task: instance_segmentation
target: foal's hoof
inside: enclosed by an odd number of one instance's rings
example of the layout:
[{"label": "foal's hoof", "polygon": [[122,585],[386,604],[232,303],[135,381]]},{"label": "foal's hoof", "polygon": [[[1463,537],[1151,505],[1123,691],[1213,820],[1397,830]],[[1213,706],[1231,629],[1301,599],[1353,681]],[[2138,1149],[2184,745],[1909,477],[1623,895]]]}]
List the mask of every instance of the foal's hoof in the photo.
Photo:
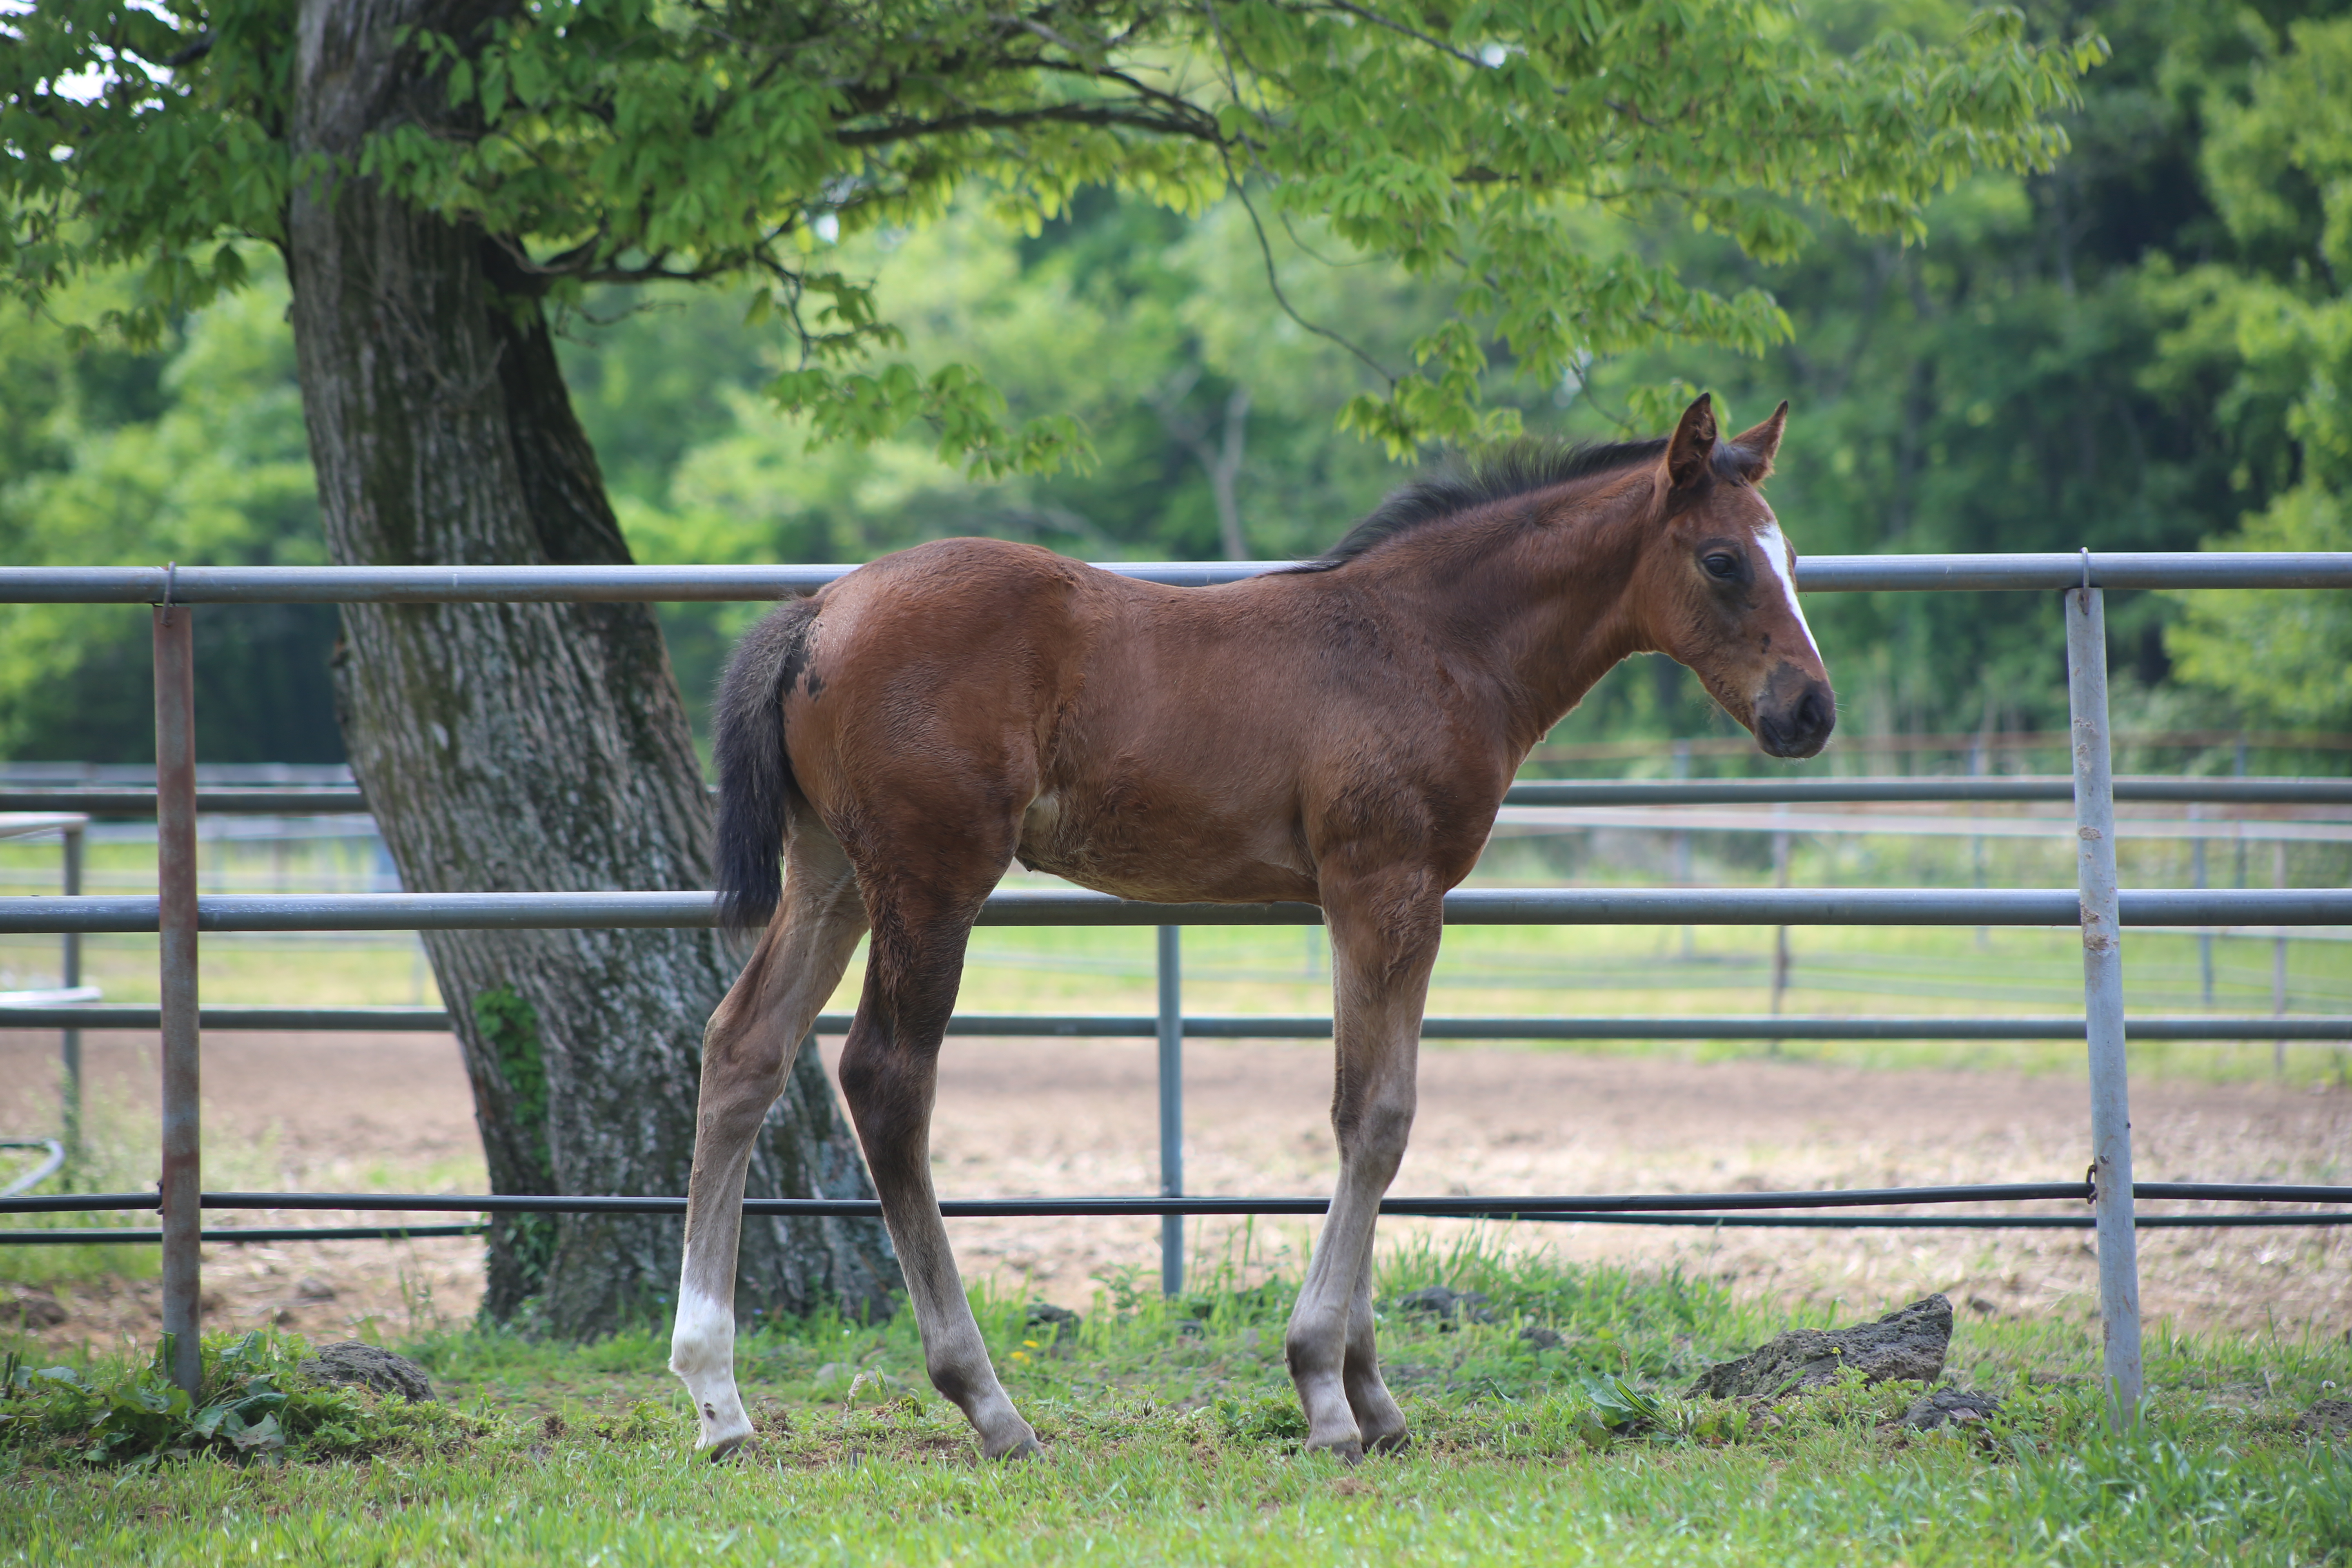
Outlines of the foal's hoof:
[{"label": "foal's hoof", "polygon": [[1411,1445],[1410,1429],[1399,1427],[1375,1436],[1367,1436],[1364,1447],[1368,1453],[1387,1455],[1402,1452]]},{"label": "foal's hoof", "polygon": [[739,1451],[750,1434],[728,1436],[711,1444],[704,1452],[711,1463],[718,1464],[730,1460]]},{"label": "foal's hoof", "polygon": [[1360,1464],[1364,1457],[1365,1449],[1360,1438],[1351,1436],[1343,1440],[1323,1443],[1309,1442],[1307,1446],[1308,1453],[1325,1453],[1351,1468]]},{"label": "foal's hoof", "polygon": [[983,1454],[985,1458],[1010,1462],[1039,1458],[1043,1451],[1032,1430],[1024,1426],[1018,1436],[1001,1444],[991,1441],[983,1441]]}]

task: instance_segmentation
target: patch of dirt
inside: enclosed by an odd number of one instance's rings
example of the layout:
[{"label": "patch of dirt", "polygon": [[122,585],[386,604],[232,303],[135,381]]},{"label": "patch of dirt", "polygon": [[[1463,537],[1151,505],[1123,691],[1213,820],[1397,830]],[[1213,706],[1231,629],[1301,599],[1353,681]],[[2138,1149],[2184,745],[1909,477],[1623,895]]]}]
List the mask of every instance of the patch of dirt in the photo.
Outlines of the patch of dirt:
[{"label": "patch of dirt", "polygon": [[[1516,1047],[1423,1047],[1416,1133],[1392,1190],[1397,1195],[1769,1190],[2076,1179],[2087,1163],[2087,1090],[2078,1082],[1992,1072],[1874,1071],[1766,1058],[1699,1064]],[[1937,1290],[1994,1312],[2095,1310],[2096,1264],[2084,1232],[1680,1230],[1646,1226],[1496,1226],[1510,1242],[1589,1261],[1677,1263],[1759,1294],[1858,1306],[1898,1303]],[[1157,1181],[1154,1048],[1150,1043],[957,1040],[944,1055],[933,1154],[941,1195],[1151,1191]],[[1336,1164],[1328,1121],[1331,1049],[1323,1044],[1192,1041],[1186,1047],[1187,1186],[1195,1193],[1328,1194]],[[2334,1337],[2352,1329],[2352,1237],[2341,1229],[2141,1231],[2142,1311],[2188,1328],[2294,1326]],[[2142,1180],[2337,1180],[2352,1163],[2352,1094],[2166,1082],[2135,1088],[2136,1158]],[[1097,1269],[1155,1263],[1154,1221],[950,1221],[968,1268],[1031,1278],[1040,1296],[1083,1305]],[[1194,1221],[1192,1257],[1215,1258],[1239,1244],[1241,1223]],[[1465,1233],[1464,1222],[1387,1220],[1383,1241],[1421,1235],[1441,1247]],[[1312,1228],[1301,1221],[1259,1220],[1254,1242],[1305,1251]]]},{"label": "patch of dirt", "polygon": [[[278,1190],[483,1190],[485,1179],[469,1091],[453,1038],[443,1035],[220,1034],[205,1037],[203,1099],[210,1186]],[[315,1343],[353,1338],[397,1338],[473,1315],[483,1286],[479,1242],[470,1237],[411,1240],[207,1244],[204,1252],[204,1313],[207,1327],[295,1329]],[[35,1336],[44,1343],[151,1347],[161,1326],[160,1284],[154,1279],[105,1278],[46,1284],[66,1315]],[[95,1031],[84,1035],[85,1077],[95,1121],[152,1137],[158,1100],[154,1035]],[[57,1037],[53,1032],[0,1031],[0,1130],[47,1132],[57,1124]],[[471,1216],[427,1213],[406,1215],[280,1211],[206,1215],[206,1226],[332,1226],[394,1223],[446,1224]],[[152,1176],[123,1179],[126,1188],[152,1188]]]},{"label": "patch of dirt", "polygon": [[[1879,1071],[1761,1058],[1700,1064],[1524,1048],[1432,1047],[1423,1052],[1419,1123],[1394,1192],[1413,1194],[1720,1191],[2074,1179],[2086,1164],[2086,1090],[2076,1081],[1992,1072]],[[271,1149],[281,1186],[319,1188],[420,1184],[479,1191],[480,1166],[468,1092],[453,1043],[444,1037],[217,1035],[205,1040],[206,1138],[225,1162]],[[1943,1291],[1975,1313],[2095,1312],[2096,1265],[2084,1232],[1825,1232],[1534,1225],[1496,1227],[1510,1243],[1585,1260],[1685,1266],[1753,1293],[1860,1308]],[[1156,1061],[1150,1042],[955,1039],[945,1052],[934,1131],[934,1170],[942,1196],[1140,1193],[1157,1189]],[[460,1240],[207,1247],[212,1321],[246,1326],[278,1319],[317,1339],[470,1315],[481,1287],[478,1243]],[[1323,1043],[1191,1041],[1186,1047],[1187,1187],[1198,1193],[1262,1195],[1328,1193],[1335,1164],[1328,1125],[1331,1049]],[[2337,1229],[2142,1230],[2143,1312],[2189,1328],[2352,1332],[2352,1236]],[[2134,1088],[2136,1157],[2142,1180],[2338,1180],[2352,1164],[2352,1093],[2163,1082]],[[1156,1280],[1158,1221],[1150,1219],[951,1220],[965,1272],[1073,1308],[1087,1306],[1098,1271],[1131,1268]],[[54,1034],[0,1033],[0,1127],[37,1129],[53,1121]],[[153,1282],[56,1288],[69,1318],[40,1335],[54,1342],[153,1332]],[[1303,1257],[1313,1233],[1306,1221],[1208,1221],[1189,1227],[1195,1267],[1252,1247],[1258,1258]],[[85,1045],[91,1079],[152,1108],[152,1037],[91,1034]],[[1464,1222],[1388,1220],[1382,1237],[1446,1245],[1465,1232]]]}]

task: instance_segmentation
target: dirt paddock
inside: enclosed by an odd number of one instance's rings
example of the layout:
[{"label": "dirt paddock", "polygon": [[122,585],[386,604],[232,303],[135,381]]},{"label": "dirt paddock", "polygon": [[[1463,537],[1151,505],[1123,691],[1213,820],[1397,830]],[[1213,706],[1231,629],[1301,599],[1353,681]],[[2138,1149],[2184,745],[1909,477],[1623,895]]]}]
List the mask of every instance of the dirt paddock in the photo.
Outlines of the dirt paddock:
[{"label": "dirt paddock", "polygon": [[[1428,1047],[1417,1130],[1394,1192],[1403,1194],[1690,1191],[2068,1179],[2085,1165],[2085,1092],[2078,1081],[1994,1072],[1877,1071],[1761,1058],[1704,1064],[1531,1048]],[[205,1038],[205,1090],[209,1186],[481,1191],[471,1105],[454,1045],[446,1037],[221,1034]],[[1630,1226],[1489,1226],[1503,1243],[1587,1260],[1681,1265],[1752,1292],[1859,1310],[1937,1288],[1975,1312],[2094,1311],[2095,1268],[2084,1233],[1686,1231]],[[1137,1194],[1156,1188],[1155,1053],[1150,1041],[952,1040],[943,1068],[934,1151],[941,1195]],[[207,1321],[239,1328],[270,1321],[337,1337],[371,1324],[389,1337],[471,1314],[481,1289],[478,1242],[463,1239],[207,1247]],[[1187,1045],[1187,1185],[1200,1194],[1294,1194],[1329,1191],[1328,1044],[1194,1041]],[[2352,1238],[2342,1229],[2143,1231],[2143,1311],[2181,1328],[2352,1333]],[[2342,1181],[2352,1167],[2352,1093],[2170,1082],[2135,1086],[2136,1153],[2142,1179]],[[1104,1270],[1157,1270],[1157,1221],[1044,1219],[950,1222],[968,1275],[1083,1308]],[[55,1343],[151,1336],[157,1321],[153,1281],[61,1284],[55,1292],[68,1317],[41,1333]],[[90,1083],[121,1131],[152,1136],[153,1036],[91,1034],[84,1043]],[[0,1032],[0,1131],[52,1125],[55,1034]],[[1251,1240],[1260,1260],[1302,1258],[1312,1232],[1303,1221],[1258,1222]],[[1383,1240],[1424,1237],[1442,1246],[1467,1232],[1462,1221],[1390,1222]],[[1237,1223],[1196,1222],[1194,1257],[1225,1257],[1237,1244]],[[310,1223],[366,1223],[362,1216],[320,1215]]]}]

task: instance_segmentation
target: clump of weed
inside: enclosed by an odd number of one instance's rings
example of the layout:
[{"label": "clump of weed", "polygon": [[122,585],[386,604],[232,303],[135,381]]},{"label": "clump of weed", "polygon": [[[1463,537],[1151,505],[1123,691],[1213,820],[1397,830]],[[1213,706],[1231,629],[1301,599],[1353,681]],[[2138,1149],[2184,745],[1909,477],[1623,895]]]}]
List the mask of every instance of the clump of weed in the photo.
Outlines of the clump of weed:
[{"label": "clump of weed", "polygon": [[464,1447],[489,1430],[491,1423],[440,1406],[320,1382],[298,1370],[310,1347],[299,1337],[256,1331],[203,1346],[199,1392],[193,1397],[168,1376],[176,1336],[164,1334],[152,1360],[31,1369],[12,1352],[0,1361],[0,1445],[22,1460],[147,1468],[163,1460],[210,1454],[242,1463],[289,1458],[317,1459],[395,1450],[444,1451]]},{"label": "clump of weed", "polygon": [[1750,1435],[1754,1412],[1738,1402],[1674,1397],[1644,1389],[1621,1376],[1601,1376],[1587,1384],[1588,1405],[1577,1419],[1577,1436],[1592,1450],[1605,1450],[1621,1442],[1634,1441],[1673,1446],[1693,1444],[1719,1447],[1743,1440]]},{"label": "clump of weed", "polygon": [[1238,1397],[1218,1397],[1210,1407],[1216,1422],[1227,1436],[1237,1440],[1296,1444],[1304,1440],[1309,1433],[1309,1424],[1296,1396],[1286,1390]]},{"label": "clump of weed", "polygon": [[1444,1246],[1423,1237],[1382,1257],[1376,1268],[1376,1301],[1393,1302],[1417,1289],[1438,1284],[1478,1300],[1477,1318],[1520,1334],[1541,1330],[1533,1339],[1593,1375],[1667,1379],[1700,1369],[1710,1348],[1730,1343],[1746,1326],[1723,1286],[1675,1271],[1641,1272],[1603,1266],[1565,1268],[1542,1255],[1508,1251],[1482,1226]]}]

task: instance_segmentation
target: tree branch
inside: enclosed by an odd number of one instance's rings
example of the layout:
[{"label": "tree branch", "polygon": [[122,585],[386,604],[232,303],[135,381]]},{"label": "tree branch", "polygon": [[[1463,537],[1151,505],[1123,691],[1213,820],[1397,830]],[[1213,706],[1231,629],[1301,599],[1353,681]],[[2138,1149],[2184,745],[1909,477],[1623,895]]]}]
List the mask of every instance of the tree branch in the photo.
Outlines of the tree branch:
[{"label": "tree branch", "polygon": [[1228,160],[1229,185],[1248,216],[1259,246],[1268,287],[1279,309],[1303,329],[1339,346],[1371,370],[1393,390],[1398,380],[1360,346],[1337,332],[1307,320],[1291,305],[1281,286],[1270,243],[1258,212],[1239,179],[1234,175]]},{"label": "tree branch", "polygon": [[1344,0],[1321,0],[1329,8],[1355,16],[1410,38],[1469,66],[1483,70],[1492,68],[1482,59],[1417,30]]},{"label": "tree branch", "polygon": [[1109,105],[1065,104],[1014,110],[977,110],[931,120],[893,121],[867,128],[837,130],[835,139],[843,146],[856,147],[886,145],[963,131],[1013,129],[1037,123],[1066,123],[1129,128],[1187,137],[1220,146],[1224,144],[1213,118],[1196,111],[1182,117]]}]

